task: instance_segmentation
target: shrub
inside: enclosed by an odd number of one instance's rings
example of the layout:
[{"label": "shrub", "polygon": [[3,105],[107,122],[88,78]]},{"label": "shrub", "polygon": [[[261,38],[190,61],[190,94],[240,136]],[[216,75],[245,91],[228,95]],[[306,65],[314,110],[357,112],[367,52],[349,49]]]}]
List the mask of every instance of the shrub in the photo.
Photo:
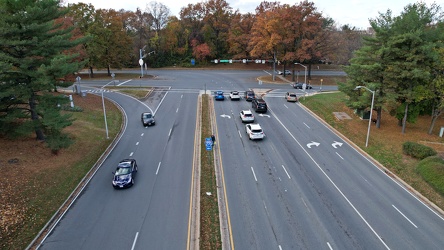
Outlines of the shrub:
[{"label": "shrub", "polygon": [[433,149],[427,146],[418,143],[412,142],[405,142],[403,145],[403,153],[411,156],[418,159],[424,159],[430,156],[434,156],[438,153]]},{"label": "shrub", "polygon": [[424,180],[430,185],[438,192],[442,195],[444,195],[444,161],[441,157],[437,156],[433,156],[424,159],[419,162],[416,168],[417,171]]}]

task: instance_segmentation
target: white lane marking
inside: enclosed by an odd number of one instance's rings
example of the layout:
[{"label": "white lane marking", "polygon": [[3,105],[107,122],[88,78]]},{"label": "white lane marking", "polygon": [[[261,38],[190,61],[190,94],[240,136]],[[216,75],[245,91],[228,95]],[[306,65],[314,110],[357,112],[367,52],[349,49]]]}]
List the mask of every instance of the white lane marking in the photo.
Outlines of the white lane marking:
[{"label": "white lane marking", "polygon": [[138,143],[137,141],[136,146],[139,145],[139,141]]},{"label": "white lane marking", "polygon": [[308,128],[310,129],[310,128],[304,121],[304,125]]},{"label": "white lane marking", "polygon": [[279,249],[279,250],[283,250],[282,249],[281,245],[278,245]]},{"label": "white lane marking", "polygon": [[329,242],[327,242],[327,246],[328,246],[330,250],[334,250],[333,249],[331,246]]},{"label": "white lane marking", "polygon": [[161,165],[161,162],[159,162],[158,167],[156,171],[156,174],[157,176]]},{"label": "white lane marking", "polygon": [[238,130],[238,132],[241,139],[242,137],[242,136],[241,133],[242,135],[241,131]]},{"label": "white lane marking", "polygon": [[251,167],[252,172],[255,180],[257,183],[257,180],[253,167]]},{"label": "white lane marking", "polygon": [[308,211],[310,212],[310,210],[307,204],[303,198],[301,198]]},{"label": "white lane marking", "polygon": [[132,79],[125,81],[117,85],[118,86],[120,86],[128,82],[132,81]]},{"label": "white lane marking", "polygon": [[396,206],[392,204],[393,209],[394,208],[407,220],[416,228],[418,228],[412,221],[399,210]]},{"label": "white lane marking", "polygon": [[181,96],[181,100],[183,97],[183,93]]},{"label": "white lane marking", "polygon": [[129,157],[133,156],[133,153],[135,152],[131,152],[129,156],[131,156]]},{"label": "white lane marking", "polygon": [[144,133],[142,133],[141,136],[144,136]]},{"label": "white lane marking", "polygon": [[344,159],[339,153],[335,152],[343,161]]},{"label": "white lane marking", "polygon": [[318,168],[322,173],[334,187],[338,192],[346,201],[350,206],[373,233],[379,240],[384,246],[386,249],[390,249],[388,246],[381,237],[373,228],[369,223],[353,204],[348,198],[336,184],[314,159],[302,145],[294,136],[288,129],[280,120],[274,113],[271,109],[269,109],[272,114],[281,125],[287,132],[291,137],[302,149],[308,156]]},{"label": "white lane marking", "polygon": [[178,113],[179,109],[178,107],[176,110],[176,113]]},{"label": "white lane marking", "polygon": [[283,164],[282,167],[287,175],[290,180],[291,178],[289,174]]},{"label": "white lane marking", "polygon": [[168,135],[168,137],[170,137],[172,130],[171,128]]},{"label": "white lane marking", "polygon": [[138,237],[139,232],[137,232],[134,239],[131,250],[134,250],[135,248],[135,247]]},{"label": "white lane marking", "polygon": [[285,103],[284,106],[285,107],[288,109],[289,108]]}]

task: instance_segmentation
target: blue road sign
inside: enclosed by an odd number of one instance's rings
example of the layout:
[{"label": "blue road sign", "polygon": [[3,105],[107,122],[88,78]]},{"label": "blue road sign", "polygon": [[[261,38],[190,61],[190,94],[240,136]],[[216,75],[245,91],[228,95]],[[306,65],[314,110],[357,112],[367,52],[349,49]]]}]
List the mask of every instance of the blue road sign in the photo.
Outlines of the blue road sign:
[{"label": "blue road sign", "polygon": [[206,150],[208,151],[212,150],[212,147],[213,143],[211,138],[205,138],[205,140]]}]

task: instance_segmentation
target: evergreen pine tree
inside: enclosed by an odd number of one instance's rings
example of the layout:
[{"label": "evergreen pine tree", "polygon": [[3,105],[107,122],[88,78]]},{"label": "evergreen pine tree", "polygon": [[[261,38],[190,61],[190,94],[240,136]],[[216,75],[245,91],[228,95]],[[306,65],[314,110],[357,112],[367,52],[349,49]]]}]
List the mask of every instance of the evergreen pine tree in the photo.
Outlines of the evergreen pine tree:
[{"label": "evergreen pine tree", "polygon": [[81,43],[85,42],[85,38],[75,40],[71,38],[72,26],[66,29],[63,25],[64,17],[68,10],[62,7],[59,0],[0,0],[0,133],[14,137],[28,135],[35,132],[37,140],[55,141],[66,140],[61,145],[69,145],[68,137],[62,134],[62,129],[72,123],[71,117],[62,114],[60,109],[47,105],[51,103],[56,106],[58,97],[48,93],[56,88],[59,79],[77,71],[83,66],[76,59],[77,55],[71,55],[66,52]]}]

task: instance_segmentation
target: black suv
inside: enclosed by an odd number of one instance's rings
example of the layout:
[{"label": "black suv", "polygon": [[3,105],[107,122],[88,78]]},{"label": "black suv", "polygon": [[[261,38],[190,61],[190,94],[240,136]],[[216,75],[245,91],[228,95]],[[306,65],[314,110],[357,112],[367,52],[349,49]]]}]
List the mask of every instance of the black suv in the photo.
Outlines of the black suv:
[{"label": "black suv", "polygon": [[114,174],[112,184],[114,188],[122,188],[129,187],[133,185],[134,185],[134,177],[138,170],[137,164],[135,159],[125,159],[121,161],[120,161],[117,167],[115,172],[112,173]]},{"label": "black suv", "polygon": [[141,119],[143,126],[148,126],[155,125],[155,122],[154,115],[152,115],[152,114],[148,112],[144,112],[143,114],[142,112]]},{"label": "black suv", "polygon": [[261,98],[254,98],[252,102],[252,108],[257,112],[263,112],[263,113],[267,112],[267,106],[266,101]]},{"label": "black suv", "polygon": [[251,101],[255,99],[255,95],[254,91],[245,91],[244,96],[245,100],[247,101]]}]

